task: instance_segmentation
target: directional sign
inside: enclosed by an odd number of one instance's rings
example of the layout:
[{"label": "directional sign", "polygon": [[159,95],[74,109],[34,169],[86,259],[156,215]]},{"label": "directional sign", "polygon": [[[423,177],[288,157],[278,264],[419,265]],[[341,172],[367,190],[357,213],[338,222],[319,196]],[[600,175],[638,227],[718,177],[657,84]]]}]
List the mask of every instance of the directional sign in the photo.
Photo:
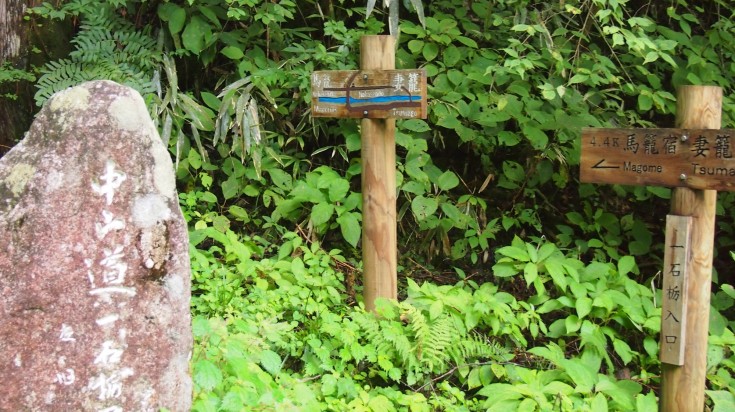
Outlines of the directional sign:
[{"label": "directional sign", "polygon": [[582,129],[582,149],[580,167],[580,181],[590,183],[602,183],[632,185],[646,185],[729,191],[735,190],[735,130],[717,129],[696,130],[676,129]]},{"label": "directional sign", "polygon": [[426,72],[423,68],[415,70],[363,70],[341,71],[319,71],[312,73],[311,79],[312,95],[312,117],[371,118],[427,118]]},{"label": "directional sign", "polygon": [[662,294],[662,316],[660,362],[676,365],[683,365],[686,345],[686,330],[688,291],[687,281],[689,264],[692,217],[688,216],[667,215]]}]

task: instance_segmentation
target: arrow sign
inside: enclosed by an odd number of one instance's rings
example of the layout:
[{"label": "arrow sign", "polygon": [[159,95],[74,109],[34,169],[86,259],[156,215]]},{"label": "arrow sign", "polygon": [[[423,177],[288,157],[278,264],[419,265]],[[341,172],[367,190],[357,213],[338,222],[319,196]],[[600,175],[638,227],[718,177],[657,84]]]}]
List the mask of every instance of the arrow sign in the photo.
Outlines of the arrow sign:
[{"label": "arrow sign", "polygon": [[602,159],[594,165],[591,167],[594,169],[620,169],[620,166],[603,165],[602,163],[606,162],[605,161],[605,159]]},{"label": "arrow sign", "polygon": [[587,129],[582,130],[580,169],[580,181],[586,183],[600,183],[630,185],[678,187],[688,187],[694,189],[710,189],[722,191],[735,191],[735,130],[719,129]]}]

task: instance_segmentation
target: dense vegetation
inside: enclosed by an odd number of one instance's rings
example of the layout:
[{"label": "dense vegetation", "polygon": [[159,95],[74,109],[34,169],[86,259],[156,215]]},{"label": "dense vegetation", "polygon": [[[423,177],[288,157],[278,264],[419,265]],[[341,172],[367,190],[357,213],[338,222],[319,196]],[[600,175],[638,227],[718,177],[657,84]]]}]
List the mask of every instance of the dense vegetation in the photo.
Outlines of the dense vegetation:
[{"label": "dense vegetation", "polygon": [[[725,89],[723,127],[735,126],[735,105],[730,96],[735,79],[735,26],[731,2],[591,0],[550,2],[445,0],[425,2],[423,25],[410,2],[403,2],[396,62],[400,68],[426,67],[429,78],[429,119],[397,122],[400,302],[379,302],[379,318],[364,311],[360,294],[360,149],[358,123],[351,120],[313,120],[309,112],[309,76],[314,69],[356,69],[360,35],[386,33],[387,15],[378,9],[365,19],[366,5],[336,0],[194,0],[182,1],[70,0],[57,8],[47,3],[33,10],[32,20],[63,19],[76,27],[72,53],[36,70],[39,105],[55,91],[87,79],[110,78],[141,90],[176,163],[182,207],[190,228],[193,281],[192,315],[197,348],[192,358],[196,411],[283,410],[387,411],[472,410],[656,411],[660,370],[658,346],[663,225],[670,189],[578,184],[580,129],[586,127],[672,127],[676,85],[688,84],[720,85]],[[715,268],[708,354],[707,403],[716,411],[735,410],[735,315],[731,249],[735,241],[735,196],[723,192],[719,197]]]}]

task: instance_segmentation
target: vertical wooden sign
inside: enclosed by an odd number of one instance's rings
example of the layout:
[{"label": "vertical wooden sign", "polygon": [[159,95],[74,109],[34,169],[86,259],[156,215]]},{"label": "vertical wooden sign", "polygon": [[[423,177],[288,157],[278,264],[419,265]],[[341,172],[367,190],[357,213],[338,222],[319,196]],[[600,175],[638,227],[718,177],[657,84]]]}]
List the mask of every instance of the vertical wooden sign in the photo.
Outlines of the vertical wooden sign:
[{"label": "vertical wooden sign", "polygon": [[[680,366],[662,363],[662,382],[660,400],[660,410],[668,412],[682,412],[703,411],[705,404],[705,393],[712,271],[717,190],[696,190],[680,187],[673,190],[671,205],[671,215],[692,216],[689,267],[687,277],[686,347],[684,357],[684,363]],[[677,89],[677,112],[676,127],[690,129],[718,129],[721,125],[722,88],[713,86],[684,86]]]},{"label": "vertical wooden sign", "polygon": [[[397,299],[397,216],[396,195],[395,118],[379,119],[362,118],[361,123],[362,184],[363,192],[363,224],[362,239],[364,278],[363,293],[366,309],[375,310],[375,299],[379,297]],[[361,41],[361,52],[360,65],[361,69],[374,69],[391,70],[395,68],[395,38],[391,36],[362,36]]]},{"label": "vertical wooden sign", "polygon": [[661,344],[662,380],[659,410],[667,412],[703,411],[707,361],[707,348],[716,203],[717,190],[735,191],[735,159],[733,155],[735,130],[719,130],[721,125],[722,88],[713,86],[682,86],[677,91],[676,129],[585,129],[582,134],[582,153],[580,161],[580,182],[634,185],[654,185],[674,187],[671,203],[672,218],[667,223],[666,240],[667,244],[664,280]]},{"label": "vertical wooden sign", "polygon": [[683,365],[685,353],[688,291],[687,278],[689,259],[692,218],[687,216],[667,215],[666,224],[666,234],[663,275],[662,304],[662,316],[660,350],[660,362],[674,365]]},{"label": "vertical wooden sign", "polygon": [[397,299],[397,224],[396,199],[395,119],[427,118],[427,88],[426,73],[425,69],[395,70],[395,38],[391,36],[374,35],[361,37],[360,70],[342,71],[318,71],[311,74],[312,97],[312,117],[361,118],[361,138],[363,210],[362,246],[364,271],[363,282],[363,293],[366,310],[374,310],[376,298]]}]

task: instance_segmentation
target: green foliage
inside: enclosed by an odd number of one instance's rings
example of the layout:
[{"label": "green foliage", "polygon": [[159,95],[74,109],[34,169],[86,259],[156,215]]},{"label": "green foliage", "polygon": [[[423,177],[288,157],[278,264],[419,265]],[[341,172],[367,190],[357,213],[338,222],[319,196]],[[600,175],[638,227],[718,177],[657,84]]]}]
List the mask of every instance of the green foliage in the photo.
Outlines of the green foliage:
[{"label": "green foliage", "polygon": [[[667,212],[670,189],[577,184],[580,128],[590,126],[631,127],[672,126],[675,88],[683,84],[715,84],[724,87],[723,124],[732,127],[735,111],[731,96],[735,50],[730,5],[719,0],[705,4],[683,1],[635,7],[627,2],[602,0],[537,3],[522,0],[403,2],[418,13],[402,20],[395,61],[400,68],[425,67],[429,77],[429,117],[396,122],[400,301],[379,303],[379,316],[364,312],[359,301],[361,198],[360,135],[358,121],[310,118],[309,75],[316,69],[356,69],[360,35],[382,33],[396,22],[399,2],[391,1],[387,16],[344,1],[220,0],[147,2],[71,0],[56,9],[47,2],[33,10],[41,16],[81,23],[70,56],[46,65],[39,80],[39,102],[61,88],[92,78],[111,78],[140,89],[175,160],[181,205],[190,228],[195,349],[192,360],[195,389],[194,410],[353,410],[360,411],[589,410],[655,410],[660,371],[657,338],[660,322],[659,266],[662,253],[662,218]],[[712,300],[707,379],[708,406],[717,411],[732,409],[735,369],[732,276],[723,270]],[[718,239],[715,266],[731,265],[729,254],[735,244],[735,196],[722,194],[718,208]]]},{"label": "green foliage", "polygon": [[[35,76],[31,73],[25,70],[14,69],[10,63],[7,61],[0,64],[0,88],[5,84],[11,83],[16,83],[20,81],[27,81],[32,82],[36,80]],[[0,98],[5,98],[15,100],[19,97],[14,93],[8,92],[0,95]],[[2,87],[5,89],[8,87]]]},{"label": "green foliage", "polygon": [[36,84],[39,89],[35,96],[37,105],[41,105],[54,93],[85,81],[105,79],[112,80],[136,89],[145,96],[156,91],[156,82],[153,75],[161,59],[155,40],[147,30],[137,31],[132,23],[115,15],[113,3],[91,4],[81,1],[69,3],[62,11],[55,12],[46,5],[33,10],[41,16],[61,17],[71,13],[71,8],[83,18],[79,31],[72,41],[74,49],[67,58],[50,62],[40,69],[41,75]]}]

